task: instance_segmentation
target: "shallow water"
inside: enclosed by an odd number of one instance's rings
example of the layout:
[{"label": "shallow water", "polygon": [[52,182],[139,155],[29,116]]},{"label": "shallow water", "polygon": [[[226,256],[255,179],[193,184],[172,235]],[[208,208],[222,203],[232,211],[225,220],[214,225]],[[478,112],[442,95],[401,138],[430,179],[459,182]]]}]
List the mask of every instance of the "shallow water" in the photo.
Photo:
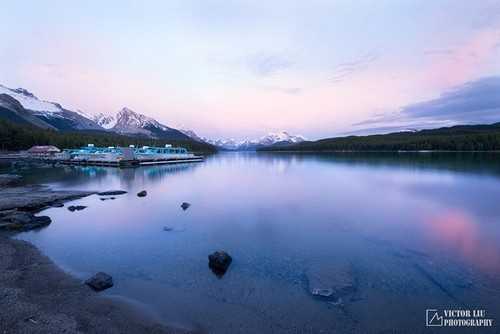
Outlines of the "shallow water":
[{"label": "shallow water", "polygon": [[[42,212],[54,220],[46,229],[21,234],[19,238],[30,241],[66,270],[83,279],[98,271],[105,271],[113,276],[116,285],[103,294],[124,296],[144,304],[166,322],[219,333],[379,333],[396,329],[406,332],[425,331],[425,310],[449,308],[485,309],[489,318],[500,319],[500,154],[441,153],[297,155],[281,154],[229,153],[215,155],[198,164],[123,169],[96,167],[16,168],[31,182],[42,182],[59,189],[101,190],[124,189],[128,194],[104,202],[96,195],[73,202],[89,208],[73,213],[64,208],[52,208]],[[315,283],[313,276],[328,282],[349,281],[350,290],[328,298],[312,296],[310,290]],[[233,263],[221,279],[208,269],[207,254],[220,249],[233,255]],[[137,198],[136,192],[147,189],[147,198]],[[180,207],[182,201],[193,204],[185,212]]]}]

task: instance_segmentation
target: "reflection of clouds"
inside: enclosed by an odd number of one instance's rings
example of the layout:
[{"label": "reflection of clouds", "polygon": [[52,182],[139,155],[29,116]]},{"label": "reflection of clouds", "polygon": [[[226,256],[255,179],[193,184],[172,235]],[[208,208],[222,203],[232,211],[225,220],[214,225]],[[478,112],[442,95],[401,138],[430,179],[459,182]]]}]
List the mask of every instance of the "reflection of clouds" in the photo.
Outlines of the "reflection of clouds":
[{"label": "reflection of clouds", "polygon": [[477,222],[460,210],[450,210],[443,213],[433,216],[423,221],[428,229],[428,237],[430,241],[441,247],[445,247],[458,257],[466,261],[471,265],[476,266],[489,273],[496,273],[500,272],[500,249],[494,241],[484,234],[484,225],[482,231],[478,227]]}]

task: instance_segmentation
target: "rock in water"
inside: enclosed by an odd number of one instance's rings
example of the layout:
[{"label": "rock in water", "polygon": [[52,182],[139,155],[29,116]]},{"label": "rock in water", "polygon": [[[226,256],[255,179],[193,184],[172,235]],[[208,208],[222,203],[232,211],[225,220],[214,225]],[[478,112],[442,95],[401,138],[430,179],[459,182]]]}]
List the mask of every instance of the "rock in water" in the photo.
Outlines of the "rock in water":
[{"label": "rock in water", "polygon": [[51,223],[50,217],[46,216],[34,216],[33,214],[26,212],[22,212],[14,211],[0,217],[0,229],[10,230],[27,231],[44,227]]},{"label": "rock in water", "polygon": [[184,211],[188,209],[191,205],[190,203],[184,202],[181,204],[181,207]]},{"label": "rock in water", "polygon": [[137,194],[138,197],[143,197],[147,196],[147,191],[143,190],[144,191],[141,191],[138,193]]},{"label": "rock in water", "polygon": [[68,210],[72,212],[76,211],[80,211],[86,208],[87,206],[78,205],[76,206],[70,206],[69,205]]},{"label": "rock in water", "polygon": [[232,257],[227,253],[224,251],[217,251],[208,256],[209,262],[209,267],[218,277],[222,277],[224,275],[232,261]]},{"label": "rock in water", "polygon": [[347,264],[333,264],[321,264],[310,267],[305,273],[308,281],[308,287],[309,291],[312,295],[330,300],[337,300],[342,297],[354,293],[356,290],[356,283],[351,266]]},{"label": "rock in water", "polygon": [[21,179],[21,176],[13,174],[0,174],[0,187],[11,185],[17,182]]},{"label": "rock in water", "polygon": [[163,231],[167,231],[167,232],[175,230],[171,227],[165,226],[164,228],[163,226]]},{"label": "rock in water", "polygon": [[114,191],[109,191],[99,192],[98,195],[103,196],[112,196],[126,194],[127,192],[128,191],[118,190],[112,190]]},{"label": "rock in water", "polygon": [[100,291],[104,290],[113,286],[113,280],[111,276],[103,272],[99,272],[84,282],[86,284],[96,291]]}]

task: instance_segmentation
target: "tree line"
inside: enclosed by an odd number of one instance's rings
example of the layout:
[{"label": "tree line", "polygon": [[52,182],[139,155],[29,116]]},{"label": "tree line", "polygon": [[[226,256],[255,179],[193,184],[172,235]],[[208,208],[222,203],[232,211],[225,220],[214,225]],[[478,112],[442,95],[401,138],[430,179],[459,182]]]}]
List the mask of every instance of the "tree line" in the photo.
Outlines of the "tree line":
[{"label": "tree line", "polygon": [[203,152],[207,153],[216,151],[215,147],[211,145],[193,140],[176,140],[154,139],[146,137],[121,135],[102,131],[79,131],[63,132],[59,131],[42,129],[29,125],[20,124],[11,122],[4,119],[0,119],[0,150],[7,151],[24,150],[36,145],[53,145],[61,149],[82,147],[90,143],[101,147],[116,146],[123,147],[131,145],[142,146],[163,146],[167,144],[184,147],[193,152]]},{"label": "tree line", "polygon": [[412,151],[433,150],[456,151],[491,151],[500,150],[500,123],[496,123],[489,125],[466,125],[444,128],[411,132],[401,132],[382,135],[356,136],[339,137],[288,145],[275,145],[270,147],[259,149],[263,151]]}]

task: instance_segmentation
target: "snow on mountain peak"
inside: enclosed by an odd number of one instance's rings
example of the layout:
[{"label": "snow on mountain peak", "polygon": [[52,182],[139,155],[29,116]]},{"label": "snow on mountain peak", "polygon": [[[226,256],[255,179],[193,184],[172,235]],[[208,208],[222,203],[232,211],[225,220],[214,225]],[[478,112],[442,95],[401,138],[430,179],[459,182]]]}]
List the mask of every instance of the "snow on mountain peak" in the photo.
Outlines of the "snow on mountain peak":
[{"label": "snow on mountain peak", "polygon": [[303,136],[299,135],[291,135],[286,131],[282,131],[274,133],[270,133],[258,139],[252,139],[254,140],[247,139],[239,141],[232,139],[219,139],[215,140],[197,136],[193,131],[187,130],[183,130],[183,133],[189,136],[194,139],[200,139],[210,144],[230,150],[251,150],[255,149],[259,147],[272,145],[278,143],[298,143],[306,140]]},{"label": "snow on mountain peak", "polygon": [[112,115],[106,114],[101,112],[92,117],[93,120],[100,126],[105,129],[109,129],[113,128],[116,124],[116,117]]},{"label": "snow on mountain peak", "polygon": [[306,139],[302,136],[298,135],[297,136],[291,135],[286,131],[279,131],[281,132],[270,133],[265,136],[261,137],[259,141],[259,144],[264,145],[271,145],[280,142],[285,142],[296,143],[304,141]]},{"label": "snow on mountain peak", "polygon": [[30,92],[26,89],[22,88],[16,88],[18,89],[13,89],[14,92],[21,94],[25,96],[33,98],[38,99],[34,94]]},{"label": "snow on mountain peak", "polygon": [[153,128],[159,129],[163,131],[170,131],[171,129],[152,118],[136,112],[127,107],[124,107],[115,114],[100,113],[94,116],[93,119],[97,124],[106,129],[115,131],[121,133],[129,133],[150,134],[150,130]]},{"label": "snow on mountain peak", "polygon": [[123,107],[117,114],[116,117],[117,121],[117,125],[130,127],[143,128],[147,126],[151,126],[159,128],[163,130],[167,130],[167,128],[154,119],[139,113],[137,113],[127,107]]},{"label": "snow on mountain peak", "polygon": [[13,89],[0,85],[0,94],[6,94],[11,96],[20,102],[24,108],[33,111],[43,113],[41,114],[47,113],[49,114],[62,112],[63,110],[61,106],[55,103],[50,102],[46,101],[40,100],[33,94],[27,90],[22,88]]}]

